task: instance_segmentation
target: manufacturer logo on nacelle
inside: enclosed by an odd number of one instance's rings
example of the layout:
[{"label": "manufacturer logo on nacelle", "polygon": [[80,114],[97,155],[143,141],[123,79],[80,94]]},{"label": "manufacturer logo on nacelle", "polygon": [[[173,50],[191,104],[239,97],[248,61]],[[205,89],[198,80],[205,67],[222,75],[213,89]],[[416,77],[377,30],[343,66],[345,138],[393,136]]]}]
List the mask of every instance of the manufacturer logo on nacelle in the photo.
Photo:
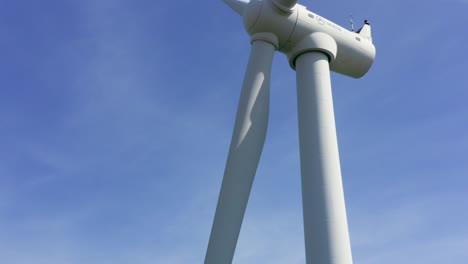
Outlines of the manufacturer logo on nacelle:
[{"label": "manufacturer logo on nacelle", "polygon": [[324,25],[325,24],[325,20],[321,17],[320,16],[316,16],[316,18],[319,24]]}]

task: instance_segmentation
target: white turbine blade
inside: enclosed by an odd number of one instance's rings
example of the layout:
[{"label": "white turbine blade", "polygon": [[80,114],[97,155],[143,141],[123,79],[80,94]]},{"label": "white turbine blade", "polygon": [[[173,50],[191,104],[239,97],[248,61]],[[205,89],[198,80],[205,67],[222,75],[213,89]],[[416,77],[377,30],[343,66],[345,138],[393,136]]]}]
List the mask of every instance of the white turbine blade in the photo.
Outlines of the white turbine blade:
[{"label": "white turbine blade", "polygon": [[204,264],[228,264],[232,262],[236,246],[252,185],[265,140],[269,114],[270,75],[275,46],[265,41],[257,40],[252,43],[252,48],[244,80],[240,99],[231,143],[226,165],[222,184]]},{"label": "white turbine blade", "polygon": [[242,16],[245,9],[248,4],[249,4],[250,0],[224,0],[224,2],[236,12],[240,15]]}]

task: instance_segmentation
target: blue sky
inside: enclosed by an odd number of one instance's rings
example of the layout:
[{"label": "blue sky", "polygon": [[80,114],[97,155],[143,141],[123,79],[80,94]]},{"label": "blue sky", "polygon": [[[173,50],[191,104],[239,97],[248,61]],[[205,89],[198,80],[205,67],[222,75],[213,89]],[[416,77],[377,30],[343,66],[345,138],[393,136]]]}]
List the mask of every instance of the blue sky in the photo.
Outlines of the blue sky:
[{"label": "blue sky", "polygon": [[[92,264],[203,263],[232,130],[240,89],[249,52],[249,38],[243,29],[240,17],[219,1],[82,0],[4,1],[0,2],[0,257],[5,264]],[[356,22],[370,18],[378,56],[370,72],[360,80],[332,74],[336,119],[354,262],[362,264],[412,263],[416,264],[463,263],[468,259],[468,107],[468,60],[466,27],[468,6],[467,0],[391,1],[303,1],[309,9],[347,28],[347,16],[352,13]],[[274,61],[271,84],[271,109],[269,131],[240,236],[234,263],[304,264],[295,81],[295,76],[283,54],[277,54]]]}]

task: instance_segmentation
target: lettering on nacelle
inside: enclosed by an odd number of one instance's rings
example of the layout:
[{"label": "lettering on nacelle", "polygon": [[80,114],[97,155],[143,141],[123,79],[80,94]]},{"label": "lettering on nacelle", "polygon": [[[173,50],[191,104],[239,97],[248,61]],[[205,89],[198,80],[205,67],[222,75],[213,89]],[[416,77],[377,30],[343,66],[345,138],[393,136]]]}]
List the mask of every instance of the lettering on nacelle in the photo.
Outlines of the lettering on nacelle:
[{"label": "lettering on nacelle", "polygon": [[[319,16],[317,16],[315,17],[317,21],[320,25],[325,25],[325,24],[341,32],[342,30],[343,29],[339,26],[335,24],[328,21],[325,21],[325,19]],[[309,13],[308,16],[314,19],[314,15]]]},{"label": "lettering on nacelle", "polygon": [[322,17],[318,16],[316,16],[317,21],[320,25],[324,25],[325,23],[324,19]]},{"label": "lettering on nacelle", "polygon": [[339,26],[330,22],[327,22],[326,24],[331,27],[341,32],[342,30],[343,29]]}]

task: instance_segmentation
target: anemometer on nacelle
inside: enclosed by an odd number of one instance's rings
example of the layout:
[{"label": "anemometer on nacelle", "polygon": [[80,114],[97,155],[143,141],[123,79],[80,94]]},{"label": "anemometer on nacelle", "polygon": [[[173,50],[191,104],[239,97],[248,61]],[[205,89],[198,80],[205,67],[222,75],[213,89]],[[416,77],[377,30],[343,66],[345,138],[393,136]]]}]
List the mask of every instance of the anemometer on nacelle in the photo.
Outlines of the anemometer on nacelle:
[{"label": "anemometer on nacelle", "polygon": [[[287,55],[291,67],[295,70],[295,59],[301,54],[309,51],[318,50],[328,54],[331,70],[355,78],[361,77],[370,69],[375,57],[375,48],[372,42],[370,23],[366,20],[361,29],[355,32],[346,29],[310,11],[304,6],[293,0],[273,0],[269,1],[257,0],[246,1],[226,0],[225,2],[243,17],[244,26],[247,31],[254,39],[258,37],[269,39],[276,46],[277,50]],[[270,33],[269,37],[265,36],[265,32]],[[259,33],[262,36],[254,36]]]}]

